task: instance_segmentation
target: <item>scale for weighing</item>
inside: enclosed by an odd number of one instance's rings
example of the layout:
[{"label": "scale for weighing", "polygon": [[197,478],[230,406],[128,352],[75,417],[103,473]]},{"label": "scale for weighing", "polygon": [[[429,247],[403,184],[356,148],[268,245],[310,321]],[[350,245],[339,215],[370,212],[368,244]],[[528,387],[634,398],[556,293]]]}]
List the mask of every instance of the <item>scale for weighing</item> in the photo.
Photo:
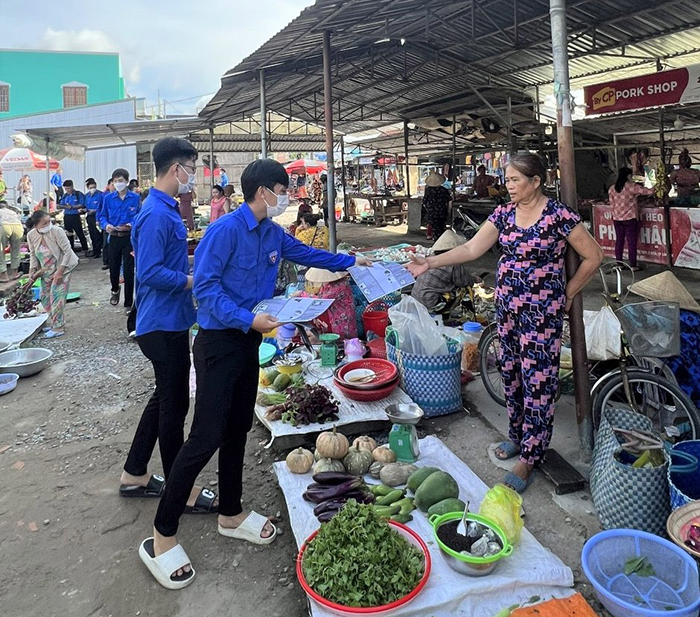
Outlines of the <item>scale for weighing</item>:
[{"label": "scale for weighing", "polygon": [[398,461],[412,463],[416,461],[420,453],[418,444],[418,440],[416,426],[423,416],[425,412],[417,405],[412,403],[410,404],[398,404],[388,406],[385,411],[388,417],[393,423],[392,427],[389,434],[389,444],[390,448],[396,455]]}]

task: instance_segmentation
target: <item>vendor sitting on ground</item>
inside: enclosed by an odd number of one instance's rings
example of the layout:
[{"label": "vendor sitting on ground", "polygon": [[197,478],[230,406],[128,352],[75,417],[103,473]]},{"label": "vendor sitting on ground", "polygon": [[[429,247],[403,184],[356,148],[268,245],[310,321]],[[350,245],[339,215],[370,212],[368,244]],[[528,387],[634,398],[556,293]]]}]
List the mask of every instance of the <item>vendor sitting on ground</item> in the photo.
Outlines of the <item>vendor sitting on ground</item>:
[{"label": "vendor sitting on ground", "polygon": [[320,334],[327,333],[334,333],[339,335],[341,339],[357,338],[357,326],[355,318],[355,307],[353,295],[347,272],[335,272],[311,267],[306,273],[306,291],[300,294],[303,297],[314,297],[322,299],[334,299],[333,304],[320,316],[311,323]]},{"label": "vendor sitting on ground", "polygon": [[319,225],[320,217],[308,212],[301,216],[299,225],[295,232],[295,238],[308,246],[324,250],[329,250],[329,235],[328,228],[323,225]]},{"label": "vendor sitting on ground", "polygon": [[[476,282],[475,277],[470,273],[468,263],[448,266],[432,269],[417,279],[411,292],[411,296],[426,307],[431,312],[436,312],[442,306],[446,304],[454,304],[454,300],[463,295],[465,290]],[[441,235],[432,248],[432,254],[439,255],[464,244],[465,240],[452,230],[447,230]]]}]

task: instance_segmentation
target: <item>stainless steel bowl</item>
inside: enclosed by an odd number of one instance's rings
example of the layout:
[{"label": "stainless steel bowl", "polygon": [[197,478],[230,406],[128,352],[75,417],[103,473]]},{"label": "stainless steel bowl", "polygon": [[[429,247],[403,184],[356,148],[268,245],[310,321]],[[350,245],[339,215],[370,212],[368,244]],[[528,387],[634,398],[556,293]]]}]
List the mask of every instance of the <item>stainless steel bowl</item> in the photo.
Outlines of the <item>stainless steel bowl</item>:
[{"label": "stainless steel bowl", "polygon": [[471,563],[462,561],[447,553],[441,549],[440,552],[449,567],[459,573],[473,577],[479,577],[488,575],[498,566],[499,561],[481,564]]},{"label": "stainless steel bowl", "polygon": [[40,348],[27,348],[10,351],[6,351],[0,354],[0,373],[15,373],[22,377],[26,377],[34,375],[44,370],[53,354],[51,350]]},{"label": "stainless steel bowl", "polygon": [[419,406],[413,403],[408,404],[396,404],[388,406],[385,411],[389,419],[396,424],[406,424],[415,425],[422,419],[424,412]]},{"label": "stainless steel bowl", "polygon": [[4,341],[0,341],[0,353],[6,351],[11,347],[13,343],[11,342]]}]

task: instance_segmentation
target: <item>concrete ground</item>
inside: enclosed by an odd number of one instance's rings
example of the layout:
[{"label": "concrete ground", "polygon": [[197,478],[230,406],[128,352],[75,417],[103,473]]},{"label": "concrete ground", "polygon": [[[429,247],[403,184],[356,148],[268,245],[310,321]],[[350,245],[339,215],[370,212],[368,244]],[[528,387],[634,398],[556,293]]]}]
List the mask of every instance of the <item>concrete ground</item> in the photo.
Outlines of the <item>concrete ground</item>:
[{"label": "concrete ground", "polygon": [[[0,581],[2,614],[10,617],[207,616],[301,617],[307,614],[306,600],[293,575],[296,547],[288,527],[284,501],[269,467],[287,454],[274,448],[265,451],[266,431],[257,424],[249,436],[245,468],[245,505],[266,514],[279,516],[281,535],[271,547],[255,547],[219,536],[212,516],[184,516],[179,535],[197,570],[196,583],[181,592],[166,591],[153,580],[137,557],[138,544],[150,534],[156,503],[150,500],[123,500],[117,494],[119,476],[138,418],[153,388],[152,370],[134,342],[128,341],[123,308],[109,307],[108,274],[100,269],[101,260],[83,259],[72,279],[71,290],[83,293],[80,301],[66,307],[67,335],[60,339],[30,343],[55,351],[50,368],[37,376],[21,380],[16,390],[0,399],[0,462],[4,490],[0,494]],[[526,525],[535,536],[574,570],[577,588],[591,600],[591,592],[580,571],[580,551],[585,540],[600,529],[587,490],[565,498],[555,497],[552,486],[540,476],[525,496]],[[437,435],[489,485],[499,482],[504,472],[488,457],[487,446],[502,439],[507,423],[504,411],[491,401],[478,380],[466,387],[467,404],[473,415],[463,413],[424,422],[420,431]],[[420,236],[407,236],[403,227],[377,229],[355,224],[339,225],[339,238],[358,246],[379,246],[421,240]],[[556,416],[554,446],[574,462],[577,452],[577,436],[572,403],[565,399],[560,404]],[[202,474],[201,483],[216,491],[218,465],[214,459]],[[598,284],[593,282],[584,296],[590,309],[600,304]],[[693,273],[680,272],[691,291],[700,296],[700,277]],[[475,265],[474,271],[493,271],[495,258],[488,256]],[[157,452],[150,469],[157,474],[161,469]],[[385,431],[374,435],[386,441]]]}]

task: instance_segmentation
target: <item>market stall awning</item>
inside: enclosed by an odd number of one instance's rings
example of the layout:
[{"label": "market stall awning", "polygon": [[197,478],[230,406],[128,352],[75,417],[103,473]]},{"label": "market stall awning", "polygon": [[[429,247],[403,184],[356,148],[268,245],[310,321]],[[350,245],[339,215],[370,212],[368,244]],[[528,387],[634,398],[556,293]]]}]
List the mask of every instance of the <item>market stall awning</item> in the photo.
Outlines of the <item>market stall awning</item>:
[{"label": "market stall awning", "polygon": [[[325,152],[325,137],[321,135],[295,135],[271,133],[268,138],[268,147],[270,152],[298,152],[302,153],[311,152]],[[228,134],[214,133],[214,153],[228,152],[245,153],[252,152],[257,153],[261,152],[261,140],[259,135],[247,134]],[[208,153],[210,149],[210,141],[208,133],[192,133],[187,137],[201,153]]]}]

